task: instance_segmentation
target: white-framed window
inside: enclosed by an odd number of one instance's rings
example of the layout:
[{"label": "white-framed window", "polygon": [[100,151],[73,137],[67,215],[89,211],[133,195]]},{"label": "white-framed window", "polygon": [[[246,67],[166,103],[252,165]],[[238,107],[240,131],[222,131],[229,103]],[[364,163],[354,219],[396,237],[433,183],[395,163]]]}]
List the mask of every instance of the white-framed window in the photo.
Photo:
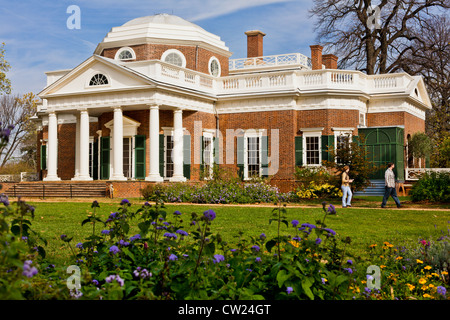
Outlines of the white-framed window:
[{"label": "white-framed window", "polygon": [[214,56],[210,58],[208,65],[208,69],[210,74],[215,77],[220,77],[221,73],[221,68],[219,60]]},{"label": "white-framed window", "polygon": [[211,179],[212,177],[213,172],[214,156],[214,144],[213,133],[211,132],[204,132],[203,135],[203,147],[202,145],[203,153],[203,171],[205,174],[205,179]]},{"label": "white-framed window", "polygon": [[161,60],[167,63],[168,63],[181,67],[185,68],[186,66],[186,59],[182,52],[178,50],[174,49],[169,49],[162,54]]},{"label": "white-framed window", "polygon": [[341,164],[343,163],[342,160],[339,155],[340,155],[340,151],[349,147],[351,142],[352,136],[353,128],[342,128],[334,129],[333,127],[334,135],[334,142],[336,158],[336,163]]},{"label": "white-framed window", "polygon": [[108,85],[109,83],[108,77],[105,75],[101,73],[96,73],[90,78],[89,82],[89,86],[99,86]]},{"label": "white-framed window", "polygon": [[303,164],[306,166],[321,166],[322,160],[321,144],[322,132],[323,128],[309,128],[300,130],[303,131]]},{"label": "white-framed window", "polygon": [[94,157],[94,137],[91,136],[89,139],[89,174],[92,179],[93,177]]},{"label": "white-framed window", "polygon": [[135,53],[133,49],[129,47],[123,47],[117,51],[115,56],[115,60],[127,61],[136,59],[136,57]]},{"label": "white-framed window", "polygon": [[133,149],[134,143],[134,137],[123,137],[123,174],[125,177],[130,179],[134,177],[134,156],[133,158],[134,152],[134,147]]},{"label": "white-framed window", "polygon": [[254,177],[262,177],[262,138],[264,130],[247,130],[244,134],[244,175],[243,177],[245,181]]}]

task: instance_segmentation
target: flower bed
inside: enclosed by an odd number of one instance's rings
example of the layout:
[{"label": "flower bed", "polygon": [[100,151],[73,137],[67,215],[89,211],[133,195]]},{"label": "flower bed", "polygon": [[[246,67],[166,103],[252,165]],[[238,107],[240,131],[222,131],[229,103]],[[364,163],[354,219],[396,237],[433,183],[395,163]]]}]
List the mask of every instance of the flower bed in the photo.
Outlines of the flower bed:
[{"label": "flower bed", "polygon": [[[101,205],[95,200],[91,206],[92,212],[81,223],[82,228],[92,228],[92,234],[80,243],[73,244],[71,235],[61,235],[60,240],[71,253],[72,257],[64,266],[49,265],[45,258],[45,240],[32,230],[30,217],[34,215],[34,208],[20,200],[15,207],[2,196],[0,246],[3,253],[0,268],[0,299],[123,299],[127,300],[142,299],[184,300],[197,299],[314,299],[319,300],[382,299],[449,299],[448,254],[448,234],[443,234],[438,240],[421,239],[416,248],[402,248],[386,242],[369,246],[365,258],[353,257],[347,253],[352,241],[326,224],[328,216],[336,214],[334,206],[323,203],[323,218],[314,222],[310,221],[287,220],[284,206],[279,205],[272,210],[269,223],[278,232],[270,239],[263,233],[229,243],[222,240],[221,236],[213,231],[216,212],[208,209],[201,213],[168,212],[162,203],[144,204],[134,212],[125,198],[105,222],[96,216],[96,209]],[[130,234],[131,225],[137,225],[140,233]],[[67,265],[73,273],[68,274]]]}]

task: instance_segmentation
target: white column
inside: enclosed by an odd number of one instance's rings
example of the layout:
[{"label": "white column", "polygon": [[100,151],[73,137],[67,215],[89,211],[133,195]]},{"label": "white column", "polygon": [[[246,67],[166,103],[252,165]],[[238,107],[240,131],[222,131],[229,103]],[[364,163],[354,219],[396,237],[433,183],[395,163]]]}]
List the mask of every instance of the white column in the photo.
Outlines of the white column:
[{"label": "white column", "polygon": [[113,175],[111,176],[111,180],[126,180],[123,174],[123,119],[122,110],[119,106],[114,109],[114,114],[113,137]]},{"label": "white column", "polygon": [[163,178],[160,176],[159,167],[159,160],[160,156],[159,151],[159,106],[155,105],[150,106],[149,125],[149,140],[150,144],[149,149],[149,154],[150,164],[149,173],[145,180],[149,181],[158,182],[162,182]]},{"label": "white column", "polygon": [[77,180],[79,176],[79,160],[80,150],[79,146],[80,142],[80,121],[79,116],[76,116],[76,128],[75,147],[75,173],[73,178],[71,179],[73,180]]},{"label": "white column", "polygon": [[57,174],[57,158],[58,154],[57,147],[58,140],[57,139],[57,117],[55,112],[51,112],[49,115],[48,126],[48,150],[47,173],[47,177],[42,180],[47,181],[56,181],[61,180]]},{"label": "white column", "polygon": [[182,110],[177,108],[174,112],[174,119],[173,142],[173,146],[172,159],[174,166],[174,170],[173,175],[170,179],[170,181],[186,181],[186,179],[183,175],[183,138],[184,132],[183,134],[182,117]]},{"label": "white column", "polygon": [[92,180],[89,174],[89,115],[87,110],[80,110],[80,122],[79,129],[80,127],[79,140],[79,175],[78,180]]}]

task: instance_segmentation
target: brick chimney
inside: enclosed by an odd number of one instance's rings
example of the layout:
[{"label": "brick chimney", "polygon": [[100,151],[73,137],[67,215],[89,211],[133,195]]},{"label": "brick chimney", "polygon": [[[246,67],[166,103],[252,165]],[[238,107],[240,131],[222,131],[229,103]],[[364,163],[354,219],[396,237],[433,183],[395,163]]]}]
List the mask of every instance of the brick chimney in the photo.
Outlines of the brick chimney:
[{"label": "brick chimney", "polygon": [[258,57],[263,56],[263,38],[266,34],[258,30],[251,30],[244,33],[247,35],[247,56],[248,58],[253,57]]},{"label": "brick chimney", "polygon": [[328,69],[337,69],[337,65],[338,57],[332,54],[324,54],[326,55],[322,55],[323,66],[324,64],[325,66],[325,68]]},{"label": "brick chimney", "polygon": [[322,69],[322,53],[323,47],[319,45],[312,45],[310,46],[311,50],[311,58],[312,70]]}]

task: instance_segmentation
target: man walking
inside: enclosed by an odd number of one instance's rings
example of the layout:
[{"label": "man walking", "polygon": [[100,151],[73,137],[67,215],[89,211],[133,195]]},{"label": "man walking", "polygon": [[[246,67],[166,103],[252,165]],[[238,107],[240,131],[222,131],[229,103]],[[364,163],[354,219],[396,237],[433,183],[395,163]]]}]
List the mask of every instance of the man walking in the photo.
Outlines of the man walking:
[{"label": "man walking", "polygon": [[399,209],[401,206],[400,202],[397,196],[395,181],[395,175],[393,171],[393,170],[395,166],[393,163],[388,163],[388,167],[385,173],[385,191],[381,206],[383,208],[385,208],[386,203],[390,195],[391,195]]}]

